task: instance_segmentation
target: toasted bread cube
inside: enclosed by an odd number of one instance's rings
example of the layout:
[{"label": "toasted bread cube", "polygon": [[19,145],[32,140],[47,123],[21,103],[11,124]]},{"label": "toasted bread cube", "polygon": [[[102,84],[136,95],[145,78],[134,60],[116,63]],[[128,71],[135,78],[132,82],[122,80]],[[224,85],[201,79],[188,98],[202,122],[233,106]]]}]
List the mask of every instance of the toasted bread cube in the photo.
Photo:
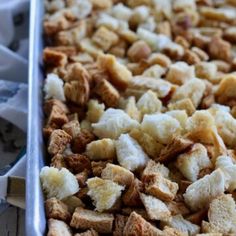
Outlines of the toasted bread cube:
[{"label": "toasted bread cube", "polygon": [[82,233],[78,233],[73,236],[99,236],[99,234],[93,229],[89,230],[88,230]]},{"label": "toasted bread cube", "polygon": [[235,202],[231,195],[230,194],[224,195],[226,194],[219,196],[213,200],[210,204],[209,211],[208,209],[209,228],[213,230],[211,231],[206,231],[206,233],[221,233],[225,235],[232,233],[236,234],[236,209],[235,211],[236,206]]},{"label": "toasted bread cube", "polygon": [[142,75],[148,77],[159,78],[163,76],[166,72],[166,68],[163,67],[157,64],[155,65],[154,65],[145,70]]},{"label": "toasted bread cube", "polygon": [[191,100],[192,99],[186,98],[179,100],[173,103],[169,103],[168,105],[168,109],[171,110],[185,110],[188,115],[191,116],[195,111],[196,110]]},{"label": "toasted bread cube", "polygon": [[184,202],[180,201],[180,202],[175,201],[171,201],[171,202],[166,203],[168,208],[171,213],[171,215],[178,215],[180,214],[184,216],[189,214],[190,212],[190,211],[187,207]]},{"label": "toasted bread cube", "polygon": [[47,236],[72,236],[72,233],[68,225],[64,222],[59,220],[53,219],[49,219],[48,222],[48,231]]},{"label": "toasted bread cube", "polygon": [[110,75],[110,79],[111,83],[119,89],[126,89],[130,80],[132,76],[131,72],[123,65],[119,63],[113,55],[105,54],[107,55],[102,55],[98,57],[98,63],[101,68],[107,70]]},{"label": "toasted bread cube", "polygon": [[133,129],[133,128],[138,127],[139,123],[135,120],[131,119],[128,114],[127,114],[122,110],[110,108],[104,112],[98,123],[96,123],[92,124],[93,129],[95,134],[100,138],[106,138],[117,139],[122,133],[126,133]]},{"label": "toasted bread cube", "polygon": [[125,205],[128,206],[134,207],[135,206],[140,206],[142,204],[139,193],[141,191],[142,187],[142,182],[137,179],[137,178],[133,180],[133,181],[126,192],[123,194],[122,199]]},{"label": "toasted bread cube", "polygon": [[144,205],[150,219],[153,220],[170,221],[171,219],[171,213],[165,203],[158,199],[152,196],[149,196],[145,194],[141,193],[140,196],[141,199]]},{"label": "toasted bread cube", "polygon": [[100,178],[96,177],[87,180],[87,183],[89,190],[87,194],[92,198],[97,211],[102,212],[102,211],[110,209],[115,203],[121,195],[121,191],[123,191],[124,187],[113,182],[114,181],[108,180],[104,180]]},{"label": "toasted bread cube", "polygon": [[111,214],[103,213],[99,213],[91,210],[87,210],[79,207],[77,207],[72,217],[72,219],[70,223],[70,226],[73,227],[77,229],[82,229],[84,230],[92,228],[98,232],[99,233],[111,233],[112,231],[112,227],[114,219],[114,216]]},{"label": "toasted bread cube", "polygon": [[142,178],[144,178],[151,175],[160,174],[164,177],[167,178],[169,178],[169,169],[164,166],[163,164],[157,163],[155,161],[151,160],[149,160],[142,174]]},{"label": "toasted bread cube", "polygon": [[132,212],[129,217],[124,229],[123,234],[125,236],[131,236],[135,235],[139,236],[144,235],[155,235],[157,236],[162,235],[162,231],[152,225],[148,222],[141,216],[135,212]]},{"label": "toasted bread cube", "polygon": [[162,107],[162,102],[158,99],[157,94],[152,91],[153,90],[149,90],[141,96],[137,103],[138,110],[139,109],[142,113],[143,114],[151,114],[156,112],[160,112]]},{"label": "toasted bread cube", "polygon": [[43,52],[43,58],[44,62],[47,66],[58,67],[64,67],[67,63],[67,61],[68,59],[66,54],[49,48],[45,48]]},{"label": "toasted bread cube", "polygon": [[114,140],[107,138],[103,138],[105,139],[102,139],[90,142],[86,147],[86,154],[89,156],[90,160],[97,161],[102,160],[100,161],[108,160],[112,160],[115,158],[116,154],[115,144]]},{"label": "toasted bread cube", "polygon": [[64,221],[66,221],[70,220],[71,216],[69,211],[67,205],[63,203],[63,202],[59,200],[54,197],[53,198],[47,199],[45,203],[45,207],[46,213],[47,218],[52,218]]},{"label": "toasted bread cube", "polygon": [[207,149],[201,144],[197,143],[198,144],[194,144],[192,148],[188,151],[182,154],[177,157],[176,165],[177,167],[186,178],[191,181],[194,182],[196,181],[201,170],[208,167],[211,167],[212,165],[207,153]]},{"label": "toasted bread cube", "polygon": [[223,172],[225,176],[225,186],[226,190],[230,191],[231,192],[235,190],[236,188],[236,164],[234,164],[231,158],[232,157],[226,156],[219,156],[217,159],[215,164],[216,168],[220,168]]},{"label": "toasted bread cube", "polygon": [[134,96],[130,96],[127,100],[127,103],[125,108],[125,112],[133,119],[138,121],[139,123],[141,120],[141,113],[137,107],[136,105],[136,101]]},{"label": "toasted bread cube", "polygon": [[177,89],[172,97],[172,100],[173,102],[186,98],[192,99],[191,100],[196,109],[200,103],[203,97],[205,90],[206,86],[204,82],[202,80],[195,78],[193,78],[189,80],[184,84],[178,88]]},{"label": "toasted bread cube", "polygon": [[184,232],[180,230],[166,226],[165,225],[163,232],[163,236],[188,236],[188,233],[186,232]]},{"label": "toasted bread cube", "polygon": [[93,42],[94,42],[105,51],[109,50],[109,48],[117,43],[119,39],[117,35],[112,31],[103,26],[102,26],[97,29],[97,30],[94,34],[92,38]]},{"label": "toasted bread cube", "polygon": [[71,141],[72,137],[64,131],[59,129],[55,129],[51,134],[49,140],[48,150],[49,154],[54,155],[59,154],[57,153],[62,153],[65,149],[67,145]]},{"label": "toasted bread cube", "polygon": [[67,123],[63,125],[62,129],[67,133],[73,138],[77,137],[80,132],[80,125],[78,120],[73,120],[71,121],[70,121]]},{"label": "toasted bread cube", "polygon": [[133,171],[139,168],[144,167],[147,162],[149,158],[148,157],[136,140],[132,138],[129,134],[122,134],[116,142],[116,145],[117,159],[120,165],[124,167],[129,170]]},{"label": "toasted bread cube", "polygon": [[134,179],[134,174],[128,170],[118,165],[116,165],[108,163],[104,169],[102,171],[101,176],[103,179],[107,179],[112,180],[112,181],[117,183],[123,186],[130,186]]},{"label": "toasted bread cube", "polygon": [[123,231],[125,226],[128,219],[128,216],[120,215],[121,214],[117,215],[116,214],[114,226],[113,236],[123,236]]},{"label": "toasted bread cube", "polygon": [[191,236],[193,236],[200,232],[200,227],[197,225],[193,224],[190,222],[186,220],[181,216],[183,215],[175,215],[177,216],[173,216],[171,221],[165,223],[165,225],[166,225],[186,233]]},{"label": "toasted bread cube", "polygon": [[79,207],[85,207],[84,203],[80,200],[81,199],[73,195],[71,196],[69,196],[63,199],[62,200],[63,203],[67,205],[65,206],[67,206],[70,213],[73,214],[76,208]]},{"label": "toasted bread cube", "polygon": [[92,161],[91,163],[92,171],[94,176],[101,177],[102,170],[106,167],[107,163],[110,163],[107,161],[96,161],[98,162]]},{"label": "toasted bread cube", "polygon": [[136,140],[138,140],[137,141],[143,149],[150,157],[155,158],[159,155],[163,147],[163,145],[156,141],[153,137],[146,133],[145,133],[140,129],[134,129],[129,133],[130,135],[130,136]]},{"label": "toasted bread cube", "polygon": [[187,63],[183,62],[180,61],[175,63],[170,66],[168,72],[166,76],[166,79],[172,83],[179,85],[181,85],[185,83],[187,81],[195,77],[194,67],[193,66],[189,66]]},{"label": "toasted bread cube", "polygon": [[196,76],[203,79],[206,79],[213,83],[218,82],[217,79],[217,67],[214,63],[208,62],[201,62],[195,65]]},{"label": "toasted bread cube", "polygon": [[104,112],[105,108],[105,105],[103,103],[99,103],[97,100],[91,99],[90,99],[88,103],[88,110],[86,115],[88,120],[92,123],[94,123],[98,122]]},{"label": "toasted bread cube", "polygon": [[175,119],[168,115],[164,114],[153,114],[151,115],[145,115],[141,124],[141,129],[145,132],[152,136],[159,142],[163,144],[167,144],[171,139],[174,135],[176,135],[180,134],[181,130],[181,126],[178,120]]},{"label": "toasted bread cube", "polygon": [[155,197],[160,199],[164,201],[172,201],[175,197],[179,187],[178,188],[178,184],[167,179],[163,177],[160,173],[156,173],[156,174],[151,176],[147,176],[144,180],[145,187],[145,191],[149,194],[153,195]]},{"label": "toasted bread cube", "polygon": [[185,110],[172,110],[165,113],[166,114],[174,118],[179,121],[180,124],[183,130],[185,129],[186,123],[188,116]]},{"label": "toasted bread cube", "polygon": [[209,206],[211,200],[219,195],[224,193],[225,185],[225,181],[223,172],[218,168],[209,175],[206,175],[202,178],[193,183],[186,189],[186,193],[183,195],[186,203],[192,210],[196,211],[204,208],[208,206]]}]

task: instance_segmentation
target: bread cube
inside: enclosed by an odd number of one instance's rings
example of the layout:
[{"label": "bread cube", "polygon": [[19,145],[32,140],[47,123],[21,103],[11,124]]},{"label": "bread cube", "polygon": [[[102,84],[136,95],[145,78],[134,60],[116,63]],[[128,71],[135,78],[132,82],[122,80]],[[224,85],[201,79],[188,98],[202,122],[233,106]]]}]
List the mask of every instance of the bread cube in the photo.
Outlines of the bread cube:
[{"label": "bread cube", "polygon": [[105,108],[105,105],[102,103],[100,103],[96,100],[92,99],[90,99],[88,103],[88,110],[86,114],[87,119],[92,123],[94,123],[98,122],[104,112]]},{"label": "bread cube", "polygon": [[60,220],[53,219],[49,219],[48,222],[48,231],[47,236],[72,236],[72,233],[68,225],[64,222]]}]

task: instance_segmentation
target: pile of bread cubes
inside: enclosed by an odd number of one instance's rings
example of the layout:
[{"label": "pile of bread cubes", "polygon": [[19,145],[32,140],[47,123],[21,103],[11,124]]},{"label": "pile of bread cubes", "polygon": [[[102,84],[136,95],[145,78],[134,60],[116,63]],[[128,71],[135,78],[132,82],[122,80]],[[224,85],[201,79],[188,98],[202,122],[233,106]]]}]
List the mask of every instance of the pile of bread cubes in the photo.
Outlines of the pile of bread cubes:
[{"label": "pile of bread cubes", "polygon": [[45,196],[45,206],[48,223],[48,236],[95,236],[99,235],[130,236],[236,236],[236,71],[236,0],[45,0],[44,34],[46,46],[43,53],[46,75],[44,86],[44,104],[45,122],[43,130],[48,153],[48,166],[43,167],[40,173],[40,177]]}]

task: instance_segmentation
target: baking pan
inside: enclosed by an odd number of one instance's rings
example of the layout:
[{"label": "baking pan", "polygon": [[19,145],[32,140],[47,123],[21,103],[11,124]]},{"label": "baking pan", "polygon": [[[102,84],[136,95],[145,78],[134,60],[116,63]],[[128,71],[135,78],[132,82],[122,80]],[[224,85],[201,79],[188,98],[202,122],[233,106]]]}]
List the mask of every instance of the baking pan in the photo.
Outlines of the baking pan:
[{"label": "baking pan", "polygon": [[44,165],[44,146],[42,132],[43,117],[42,104],[43,99],[42,90],[43,81],[42,58],[43,43],[42,30],[42,22],[44,10],[43,1],[39,0],[30,0],[30,24],[29,57],[29,72],[28,76],[29,80],[28,107],[28,127],[27,150],[27,165],[26,188],[26,236],[41,236],[45,234],[46,228],[46,224],[43,200],[43,195],[40,184],[39,174],[40,170]]}]

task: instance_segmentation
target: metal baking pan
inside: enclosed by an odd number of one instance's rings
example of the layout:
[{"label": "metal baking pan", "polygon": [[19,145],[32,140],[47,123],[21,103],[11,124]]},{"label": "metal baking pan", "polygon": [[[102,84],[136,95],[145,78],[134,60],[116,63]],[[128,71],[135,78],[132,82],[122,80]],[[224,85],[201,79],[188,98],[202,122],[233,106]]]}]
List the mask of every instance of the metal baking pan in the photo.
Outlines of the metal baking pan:
[{"label": "metal baking pan", "polygon": [[30,29],[29,52],[29,72],[28,76],[29,80],[28,107],[28,128],[27,151],[27,165],[26,188],[26,236],[41,236],[45,234],[46,230],[46,221],[44,209],[43,193],[42,193],[39,176],[40,169],[45,165],[44,155],[44,145],[42,133],[43,117],[42,104],[43,98],[42,89],[43,81],[42,58],[43,44],[42,23],[44,11],[44,1],[38,0],[30,0]]}]

